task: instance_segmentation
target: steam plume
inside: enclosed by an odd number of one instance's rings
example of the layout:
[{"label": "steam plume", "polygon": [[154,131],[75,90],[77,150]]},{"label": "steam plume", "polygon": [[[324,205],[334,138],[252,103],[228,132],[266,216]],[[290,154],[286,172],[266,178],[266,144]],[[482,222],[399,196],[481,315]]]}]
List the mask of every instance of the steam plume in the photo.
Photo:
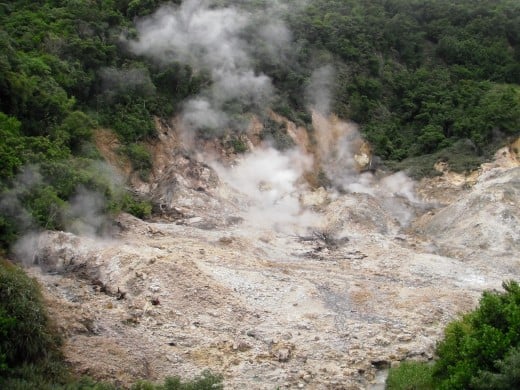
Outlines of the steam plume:
[{"label": "steam plume", "polygon": [[103,229],[107,227],[108,220],[104,213],[105,207],[105,199],[98,193],[91,191],[79,186],[75,196],[71,199],[69,208],[63,217],[65,222],[66,230],[81,235],[94,236],[103,234]]},{"label": "steam plume", "polygon": [[[273,63],[290,61],[291,35],[281,17],[289,11],[287,3],[272,1],[255,2],[245,1],[238,6],[232,2],[204,0],[186,0],[179,6],[168,5],[160,8],[152,15],[137,21],[138,39],[127,42],[130,50],[137,54],[149,56],[162,64],[181,62],[210,73],[212,84],[198,95],[183,104],[183,122],[186,129],[224,129],[232,123],[233,112],[228,107],[243,106],[237,110],[250,112],[267,106],[273,94],[271,80],[264,74],[255,72],[254,62],[261,56],[270,58]],[[307,103],[316,113],[314,120],[318,144],[317,158],[319,164],[337,189],[348,192],[361,192],[393,199],[402,197],[394,187],[393,182],[400,183],[399,191],[407,180],[400,176],[380,182],[370,174],[361,174],[356,154],[363,142],[355,124],[325,119],[330,114],[334,80],[334,68],[330,65],[318,65],[310,79],[306,94]],[[230,170],[214,165],[220,176],[232,186],[248,195],[257,206],[249,209],[249,215],[258,212],[256,223],[266,220],[268,224],[297,223],[302,213],[296,194],[302,188],[299,179],[308,166],[309,156],[294,152],[285,155],[269,148],[255,151]],[[391,208],[400,209],[392,201],[387,202]],[[399,210],[396,214],[404,221],[403,213]]]},{"label": "steam plume", "polygon": [[12,189],[3,193],[0,199],[0,213],[6,216],[14,222],[20,230],[24,231],[34,228],[35,224],[31,215],[23,206],[20,200],[21,197],[36,187],[43,185],[43,179],[37,166],[33,165],[26,165],[21,171],[14,180]]},{"label": "steam plume", "polygon": [[323,115],[330,115],[334,76],[334,68],[330,65],[326,65],[317,69],[313,72],[308,86],[306,92],[307,99],[312,109],[316,110]]},{"label": "steam plume", "polygon": [[269,147],[264,149],[257,149],[240,160],[237,165],[231,168],[226,168],[214,162],[213,166],[220,178],[238,191],[248,196],[250,204],[244,215],[246,221],[256,227],[271,228],[280,231],[291,233],[317,225],[319,219],[317,215],[302,208],[299,198],[300,194],[307,188],[301,176],[312,167],[312,158],[308,155],[304,154],[297,150],[286,151],[284,153]]},{"label": "steam plume", "polygon": [[141,95],[153,95],[155,92],[155,87],[151,79],[147,69],[139,68],[121,69],[109,68],[105,68],[100,71],[100,75],[102,82],[103,95],[110,101],[117,93],[132,91]]},{"label": "steam plume", "polygon": [[[4,192],[0,201],[0,213],[15,223],[19,231],[25,234],[13,245],[12,250],[16,258],[28,265],[32,265],[39,247],[45,244],[47,237],[44,231],[46,226],[40,227],[29,211],[23,205],[21,199],[32,194],[40,188],[49,185],[41,174],[38,166],[30,165],[24,167],[13,183],[13,189]],[[106,199],[99,193],[80,186],[75,190],[75,194],[66,205],[51,204],[52,209],[47,211],[55,214],[50,216],[56,221],[67,231],[77,234],[100,238],[107,237],[110,226],[109,220],[106,216]],[[97,161],[92,163],[91,170],[95,171],[99,178],[103,180],[110,189],[111,193],[117,193],[122,187],[122,178],[107,164]]]},{"label": "steam plume", "polygon": [[335,188],[348,193],[362,193],[370,195],[379,199],[383,207],[398,221],[401,226],[406,226],[411,220],[414,214],[414,207],[422,202],[415,196],[414,182],[402,172],[397,173],[380,178],[372,173],[362,171],[370,163],[369,149],[359,133],[357,125],[351,122],[342,121],[335,117],[326,117],[314,111],[313,118],[313,123],[318,142],[318,156],[322,170]]},{"label": "steam plume", "polygon": [[[271,80],[264,74],[254,71],[255,55],[266,53],[273,61],[285,58],[291,37],[290,32],[274,10],[282,12],[285,7],[274,1],[264,2],[264,12],[241,9],[235,6],[217,7],[214,1],[204,0],[186,0],[179,6],[168,5],[160,8],[152,15],[137,21],[138,39],[126,42],[131,51],[137,54],[149,56],[162,64],[180,62],[191,65],[194,69],[208,71],[213,83],[198,96],[184,103],[183,117],[186,127],[193,129],[207,128],[220,129],[229,126],[233,113],[226,107],[235,101],[247,111],[263,110],[268,104],[273,94]],[[268,23],[263,23],[266,13],[272,17]],[[259,46],[264,47],[259,53]]]}]

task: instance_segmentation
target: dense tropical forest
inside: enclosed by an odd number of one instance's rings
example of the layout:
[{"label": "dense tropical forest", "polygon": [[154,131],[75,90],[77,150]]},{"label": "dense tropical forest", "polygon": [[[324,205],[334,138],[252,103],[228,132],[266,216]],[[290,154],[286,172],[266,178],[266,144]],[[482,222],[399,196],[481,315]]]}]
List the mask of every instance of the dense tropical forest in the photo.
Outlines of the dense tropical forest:
[{"label": "dense tropical forest", "polygon": [[457,140],[469,139],[477,154],[482,153],[488,144],[498,138],[519,132],[520,36],[519,3],[514,1],[425,1],[391,0],[387,1],[316,1],[292,21],[298,36],[307,41],[314,50],[327,50],[333,55],[337,70],[337,85],[334,102],[334,111],[361,124],[366,137],[375,145],[378,154],[385,159],[400,160],[412,156],[431,153],[453,145]]},{"label": "dense tropical forest", "polygon": [[[412,174],[429,174],[432,158],[446,160],[457,170],[473,168],[509,137],[520,134],[520,4],[513,0],[446,1],[372,0],[317,0],[278,15],[292,32],[290,60],[278,61],[262,52],[261,41],[252,37],[249,41],[258,45],[254,71],[270,76],[276,91],[269,104],[275,111],[301,123],[310,123],[306,91],[317,67],[327,65],[332,70],[330,111],[360,124],[362,132],[389,167],[414,167]],[[142,142],[155,136],[153,117],[169,118],[180,110],[185,99],[196,94],[212,82],[206,70],[178,62],[158,63],[129,51],[124,39],[136,36],[135,22],[142,16],[151,14],[164,2],[156,0],[51,0],[21,1],[0,3],[0,128],[2,139],[0,150],[1,169],[0,240],[4,247],[14,240],[19,231],[38,227],[62,229],[71,202],[82,191],[94,191],[102,197],[102,213],[111,213],[123,209],[142,217],[150,213],[150,206],[135,199],[111,181],[109,174],[100,174],[99,155],[92,141],[93,128],[108,127],[118,134],[122,144],[121,151],[145,177],[150,167],[150,156]],[[225,108],[236,116],[249,114],[255,108],[240,101],[230,101]],[[215,4],[249,8],[267,7],[268,1],[220,1]]]}]

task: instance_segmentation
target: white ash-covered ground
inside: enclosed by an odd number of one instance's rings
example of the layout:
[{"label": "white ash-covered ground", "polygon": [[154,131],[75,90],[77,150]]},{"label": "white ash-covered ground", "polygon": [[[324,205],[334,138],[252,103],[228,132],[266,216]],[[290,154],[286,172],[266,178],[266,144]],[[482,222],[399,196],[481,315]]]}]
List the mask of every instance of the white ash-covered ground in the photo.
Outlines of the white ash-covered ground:
[{"label": "white ash-covered ground", "polygon": [[[224,375],[226,389],[304,388],[309,389],[352,389],[377,388],[376,372],[404,359],[430,360],[445,325],[459,314],[474,308],[482,291],[500,288],[502,281],[520,276],[518,222],[520,218],[520,173],[516,155],[509,154],[472,176],[445,175],[416,184],[416,191],[401,177],[394,177],[389,183],[381,173],[358,174],[350,165],[328,165],[339,182],[327,190],[301,178],[326,160],[315,152],[312,162],[271,152],[268,160],[296,168],[299,177],[285,176],[270,182],[253,169],[243,175],[257,180],[251,188],[234,169],[252,160],[203,160],[189,155],[175,142],[173,129],[164,128],[155,149],[155,170],[150,184],[134,182],[135,188],[150,193],[161,211],[152,221],[145,222],[125,214],[120,216],[113,236],[102,238],[82,237],[62,232],[46,232],[33,241],[30,271],[42,283],[52,316],[65,336],[65,356],[77,372],[126,385],[140,378],[159,380],[169,375],[194,376],[206,368]],[[302,138],[294,128],[295,141]],[[285,165],[275,166],[276,171],[283,171]]]}]

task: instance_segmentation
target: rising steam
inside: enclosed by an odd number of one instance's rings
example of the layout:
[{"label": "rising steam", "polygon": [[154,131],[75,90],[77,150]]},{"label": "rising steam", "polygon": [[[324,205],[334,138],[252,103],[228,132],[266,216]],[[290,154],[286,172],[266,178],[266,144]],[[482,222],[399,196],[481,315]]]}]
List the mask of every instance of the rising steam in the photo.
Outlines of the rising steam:
[{"label": "rising steam", "polygon": [[[212,83],[197,96],[184,103],[182,117],[185,129],[210,129],[223,131],[230,126],[233,114],[227,108],[237,101],[249,111],[265,111],[273,95],[273,87],[270,79],[264,74],[254,71],[255,60],[268,58],[274,64],[286,64],[291,58],[291,34],[282,19],[293,6],[276,1],[230,3],[207,0],[186,0],[179,6],[169,5],[161,7],[152,15],[137,21],[138,39],[126,42],[133,53],[147,56],[162,64],[181,62],[210,74]],[[401,193],[409,181],[402,175],[379,180],[369,173],[360,174],[360,160],[370,157],[357,155],[363,141],[355,124],[329,118],[334,87],[334,68],[329,64],[317,64],[306,89],[306,100],[314,113],[314,125],[317,144],[315,153],[316,163],[326,175],[335,188],[345,192],[361,192],[387,199],[386,203],[395,213],[397,218],[405,223],[410,219],[399,199],[411,200],[412,190]],[[221,177],[233,187],[249,196],[254,205],[248,212],[247,220],[274,226],[296,224],[302,221],[303,212],[298,199],[303,173],[311,168],[309,153],[291,151],[284,154],[269,148],[262,148],[243,158],[233,169],[227,169],[217,164],[213,165]]]},{"label": "rising steam", "polygon": [[[271,98],[273,90],[270,79],[264,74],[255,72],[250,43],[246,37],[253,35],[249,30],[253,26],[254,18],[252,14],[232,6],[224,7],[213,7],[212,1],[186,0],[179,6],[167,5],[160,8],[152,15],[137,22],[138,40],[128,41],[129,49],[138,55],[146,55],[163,64],[178,62],[188,64],[198,71],[208,71],[213,83],[198,96],[184,103],[183,117],[186,127],[190,129],[210,128],[215,129],[222,129],[229,125],[231,113],[224,107],[231,102],[238,102],[251,110],[265,108]],[[257,33],[264,38],[266,47],[273,57],[285,47],[289,38],[288,31],[281,22],[277,21],[271,23],[276,30],[267,30],[264,24]]]},{"label": "rising steam", "polygon": [[330,65],[326,65],[317,69],[313,72],[308,87],[307,85],[306,94],[307,100],[312,110],[315,110],[321,114],[326,116],[331,113],[331,108],[332,96],[334,81],[334,68]]},{"label": "rising steam", "polygon": [[[45,230],[48,226],[40,226],[31,213],[22,203],[21,199],[36,191],[48,185],[38,166],[34,165],[29,165],[24,167],[14,180],[13,189],[5,192],[0,200],[0,212],[4,215],[9,217],[24,234],[12,247],[13,253],[17,259],[28,265],[32,265],[37,257],[38,252],[47,240]],[[48,204],[52,209],[48,211],[49,217],[56,221],[65,231],[84,236],[94,237],[98,240],[108,238],[110,234],[111,226],[110,220],[106,215],[107,204],[105,199],[100,193],[85,188],[80,185],[76,188],[75,193],[67,204]],[[123,180],[112,167],[104,163],[98,161],[92,163],[90,169],[95,170],[98,176],[109,186],[112,193],[117,193],[122,187]]]},{"label": "rising steam", "polygon": [[97,235],[103,235],[108,227],[109,222],[105,214],[106,204],[105,199],[98,193],[87,189],[83,187],[79,187],[76,192],[75,196],[70,201],[70,207],[63,213],[63,217],[66,230],[76,234],[94,237]]},{"label": "rising steam", "polygon": [[392,215],[401,226],[407,226],[414,215],[414,207],[421,204],[415,193],[415,185],[412,179],[402,172],[395,173],[381,178],[366,169],[370,167],[371,157],[369,147],[362,138],[355,123],[342,121],[335,117],[326,117],[315,112],[313,116],[313,123],[318,143],[317,152],[321,168],[335,189],[348,193],[358,193],[367,194],[378,199],[384,209]]},{"label": "rising steam", "polygon": [[318,225],[319,221],[318,215],[302,208],[299,197],[307,189],[307,185],[302,179],[303,174],[311,169],[313,164],[312,157],[294,149],[283,153],[270,147],[255,150],[240,160],[236,166],[227,168],[217,163],[212,164],[221,179],[236,190],[246,195],[250,202],[249,206],[243,216],[246,222],[256,227],[273,229],[287,233],[295,233]]},{"label": "rising steam", "polygon": [[20,230],[24,231],[35,228],[35,223],[32,216],[24,207],[20,199],[25,195],[37,187],[43,185],[43,178],[37,165],[26,165],[20,172],[13,181],[13,188],[9,191],[5,191],[0,198],[0,210],[1,214],[6,216],[13,221]]},{"label": "rising steam", "polygon": [[[237,5],[222,6],[211,0],[185,0],[180,6],[164,5],[153,14],[137,21],[138,39],[125,41],[128,47],[135,54],[148,56],[163,65],[179,62],[189,65],[197,71],[209,73],[212,83],[197,95],[183,103],[182,118],[183,127],[188,130],[212,129],[224,132],[233,122],[235,113],[230,107],[242,106],[248,112],[265,112],[272,100],[274,92],[272,83],[268,76],[255,70],[255,63],[261,59],[275,65],[290,66],[293,45],[291,33],[282,19],[293,5],[272,0],[260,2],[244,1]],[[370,159],[369,152],[361,153],[363,141],[355,124],[338,120],[330,115],[334,86],[334,68],[328,64],[318,64],[308,83],[305,96],[313,115],[316,142],[314,150],[294,149],[282,152],[265,145],[261,145],[240,159],[230,168],[216,162],[211,164],[222,180],[237,191],[246,195],[249,201],[243,215],[245,223],[257,228],[273,229],[286,233],[302,233],[309,229],[320,229],[323,217],[301,206],[300,197],[310,190],[303,176],[313,169],[323,171],[331,184],[330,193],[365,193],[379,199],[381,204],[404,227],[413,216],[411,204],[417,203],[412,181],[401,173],[380,179],[370,173],[360,173]],[[30,213],[23,208],[18,198],[23,192],[45,183],[36,167],[27,167],[16,179],[16,188],[0,200],[0,210],[6,215],[12,216],[23,229],[31,231],[14,246],[15,253],[28,264],[32,264],[45,236],[37,229]],[[103,197],[84,188],[78,188],[68,208],[59,211],[62,225],[68,230],[77,234],[92,236],[103,232],[108,223],[104,216],[105,205]],[[129,69],[119,70],[108,68],[100,71],[106,98],[110,100],[111,94],[125,91],[130,88],[145,94],[155,93],[149,74],[144,69]],[[110,169],[98,168],[117,187],[121,187],[121,181]]]}]

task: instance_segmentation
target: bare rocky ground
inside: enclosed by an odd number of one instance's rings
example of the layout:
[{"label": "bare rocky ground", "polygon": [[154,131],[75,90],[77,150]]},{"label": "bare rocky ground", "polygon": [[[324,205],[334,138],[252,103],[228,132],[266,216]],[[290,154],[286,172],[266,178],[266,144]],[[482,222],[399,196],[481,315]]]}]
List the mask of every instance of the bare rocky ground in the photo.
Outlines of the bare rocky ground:
[{"label": "bare rocky ground", "polygon": [[[53,315],[66,340],[65,355],[77,372],[126,385],[139,378],[159,380],[169,375],[193,376],[206,369],[224,374],[226,389],[349,389],[382,388],[380,370],[404,359],[429,360],[446,324],[475,305],[483,289],[499,289],[503,280],[519,278],[520,170],[516,155],[504,148],[495,161],[469,177],[445,172],[443,176],[417,183],[418,203],[411,203],[392,194],[385,197],[363,193],[326,192],[323,188],[307,189],[299,195],[303,204],[321,218],[319,227],[291,232],[243,219],[248,199],[219,180],[214,170],[178,149],[171,129],[164,128],[158,141],[154,175],[151,184],[133,184],[151,194],[162,212],[155,220],[146,222],[124,214],[118,218],[118,232],[110,238],[88,238],[62,232],[48,232],[39,237],[34,255],[39,267],[29,268],[42,284]],[[402,226],[391,205],[397,201],[413,214],[412,222]]]}]

